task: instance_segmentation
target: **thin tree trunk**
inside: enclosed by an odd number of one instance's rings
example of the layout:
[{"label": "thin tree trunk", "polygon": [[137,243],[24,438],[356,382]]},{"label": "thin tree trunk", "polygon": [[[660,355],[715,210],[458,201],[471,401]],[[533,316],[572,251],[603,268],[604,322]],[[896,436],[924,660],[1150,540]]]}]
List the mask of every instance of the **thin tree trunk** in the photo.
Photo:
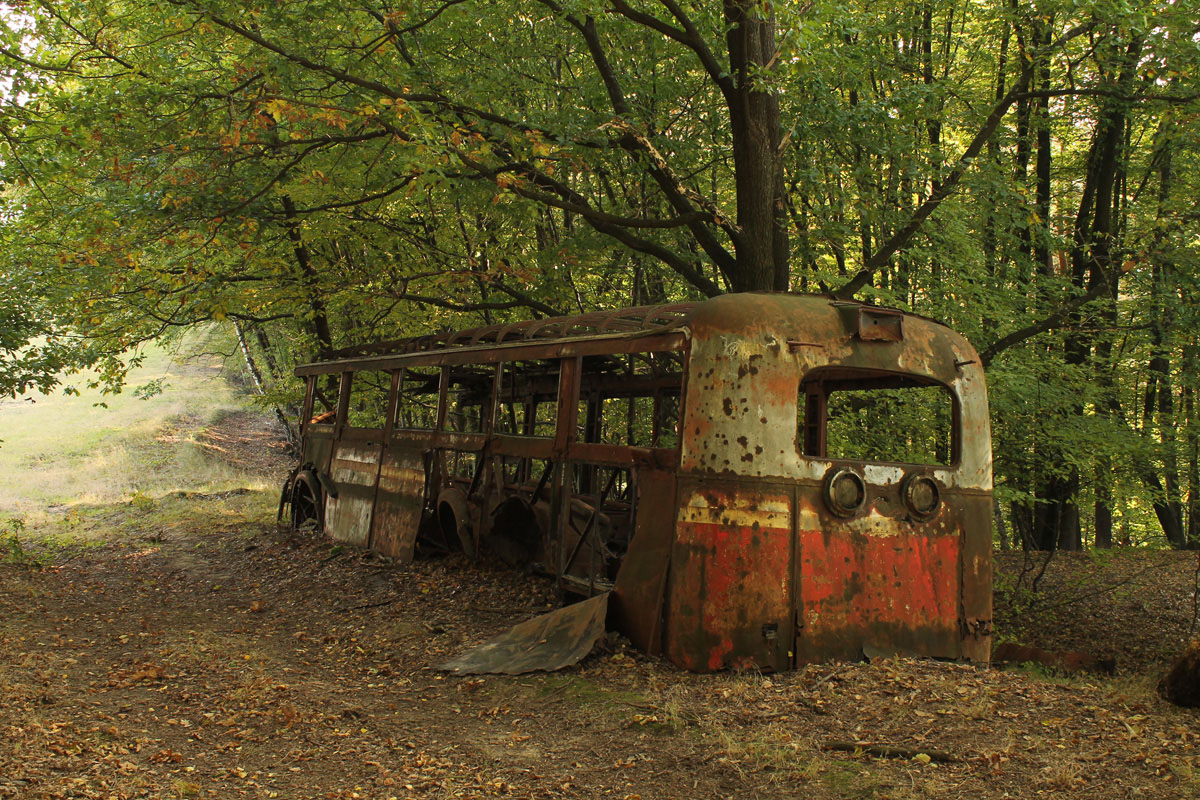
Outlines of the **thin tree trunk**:
[{"label": "thin tree trunk", "polygon": [[[266,396],[266,390],[261,372],[250,350],[242,324],[235,320],[234,329],[244,360],[247,371],[251,378],[257,393],[261,396]],[[278,405],[273,404],[272,409],[285,434],[290,449],[294,454],[298,444],[296,436],[286,416]]]}]

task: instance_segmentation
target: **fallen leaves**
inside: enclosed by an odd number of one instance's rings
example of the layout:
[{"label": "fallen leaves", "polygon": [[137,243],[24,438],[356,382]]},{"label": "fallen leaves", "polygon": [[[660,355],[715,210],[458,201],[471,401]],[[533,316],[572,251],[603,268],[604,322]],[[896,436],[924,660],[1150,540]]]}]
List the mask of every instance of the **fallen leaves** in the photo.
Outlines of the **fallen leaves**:
[{"label": "fallen leaves", "polygon": [[[1178,797],[1198,770],[1196,714],[1165,712],[1148,689],[1096,682],[1059,684],[1019,673],[998,673],[961,665],[879,658],[868,664],[826,665],[778,675],[685,675],[632,652],[620,652],[590,661],[566,675],[455,679],[429,675],[424,666],[546,605],[549,589],[510,574],[450,560],[386,567],[388,580],[363,581],[364,568],[378,569],[347,547],[331,562],[328,546],[263,531],[248,547],[246,534],[226,531],[194,550],[194,541],[177,532],[135,559],[98,553],[37,578],[38,611],[0,624],[0,688],[9,704],[0,710],[0,799],[269,798],[543,797],[588,796],[687,798],[738,794],[768,799],[794,796],[797,785],[816,798],[899,794],[991,797],[1062,793],[1103,797],[1134,786],[1149,800]],[[846,741],[852,749],[832,754],[819,748],[826,741]],[[464,596],[489,614],[462,613]]]}]

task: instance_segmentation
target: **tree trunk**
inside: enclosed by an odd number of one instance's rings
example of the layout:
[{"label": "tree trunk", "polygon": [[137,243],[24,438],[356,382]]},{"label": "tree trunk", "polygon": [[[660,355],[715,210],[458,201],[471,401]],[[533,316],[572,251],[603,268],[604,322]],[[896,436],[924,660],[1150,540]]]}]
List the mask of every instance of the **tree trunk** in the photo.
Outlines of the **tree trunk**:
[{"label": "tree trunk", "polygon": [[[1170,362],[1171,354],[1165,335],[1172,325],[1174,296],[1171,289],[1173,265],[1162,255],[1155,255],[1152,270],[1152,309],[1150,321],[1151,355],[1143,410],[1145,435],[1157,435],[1163,469],[1161,480],[1155,475],[1148,485],[1156,490],[1154,508],[1168,543],[1179,550],[1187,546],[1187,537],[1183,527],[1183,512],[1180,494],[1174,411],[1174,402]],[[1159,219],[1163,218],[1162,210],[1169,201],[1172,181],[1172,151],[1170,140],[1166,137],[1159,152]],[[1153,253],[1162,254],[1164,233],[1160,226]],[[1143,470],[1148,474],[1154,469],[1148,464]]]},{"label": "tree trunk", "polygon": [[[1034,516],[1033,541],[1038,550],[1068,549],[1077,550],[1081,545],[1077,499],[1079,480],[1078,470],[1073,466],[1065,466],[1061,453],[1046,450],[1041,459],[1049,464],[1051,471],[1035,489],[1038,501]],[[1032,131],[1036,144],[1035,179],[1036,188],[1035,213],[1043,227],[1049,225],[1052,195],[1052,144],[1047,100],[1043,98],[1037,102],[1032,123]],[[1048,279],[1053,276],[1054,268],[1048,232],[1042,231],[1031,240],[1032,253],[1038,274]],[[1038,88],[1047,91],[1051,85],[1051,76],[1048,58],[1043,54],[1034,66]],[[1067,363],[1082,363],[1084,352],[1080,343],[1069,336],[1065,346]],[[1049,22],[1038,24],[1033,33],[1033,41],[1036,50],[1049,36]],[[1049,303],[1056,302],[1043,294],[1042,301]],[[1074,413],[1083,413],[1080,405]]]},{"label": "tree trunk", "polygon": [[312,314],[313,332],[318,343],[318,357],[322,357],[332,350],[332,337],[323,298],[319,289],[317,272],[312,266],[309,252],[302,235],[299,218],[294,204],[290,197],[286,194],[281,197],[287,235],[293,246],[293,252],[308,294],[308,300]]},{"label": "tree trunk", "polygon": [[768,82],[777,54],[774,12],[767,6],[745,0],[725,0],[724,6],[731,71],[735,84],[730,110],[739,233],[734,240],[738,268],[732,277],[733,289],[739,291],[771,289],[783,291],[789,287],[788,242],[784,201],[784,176],[780,147],[782,139],[779,104],[775,88]]},{"label": "tree trunk", "polygon": [[[1197,423],[1196,411],[1195,388],[1189,383],[1184,389],[1183,397],[1186,432],[1188,491],[1187,508],[1187,542],[1190,549],[1200,548],[1200,521],[1197,517],[1197,512],[1200,508],[1200,430]],[[1183,362],[1184,374],[1194,381],[1200,364],[1200,347],[1193,341],[1185,345]]]},{"label": "tree trunk", "polygon": [[[262,374],[250,350],[243,326],[240,322],[234,321],[235,332],[244,360],[247,371],[251,378],[257,393],[261,396],[266,396],[266,391]],[[298,440],[282,409],[277,405],[272,405],[273,411],[283,430],[290,449],[294,454],[298,445]]]}]

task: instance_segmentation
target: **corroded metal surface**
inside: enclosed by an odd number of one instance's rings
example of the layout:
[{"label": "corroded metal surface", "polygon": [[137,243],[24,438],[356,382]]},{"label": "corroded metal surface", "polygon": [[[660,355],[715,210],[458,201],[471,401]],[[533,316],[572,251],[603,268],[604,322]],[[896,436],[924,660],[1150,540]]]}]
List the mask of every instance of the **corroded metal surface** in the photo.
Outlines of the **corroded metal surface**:
[{"label": "corroded metal surface", "polygon": [[662,469],[642,469],[638,476],[638,498],[635,533],[617,574],[609,620],[611,626],[628,637],[635,646],[652,655],[661,651],[663,602],[667,573],[671,557],[674,523],[675,473]]},{"label": "corroded metal surface", "polygon": [[423,458],[419,451],[391,446],[385,452],[380,470],[370,542],[370,548],[404,563],[412,560],[417,533],[424,505],[425,473]]},{"label": "corroded metal surface", "polygon": [[329,475],[337,489],[337,496],[327,496],[325,523],[326,534],[335,540],[364,547],[368,544],[379,462],[379,446],[368,443],[339,442],[334,449]]},{"label": "corroded metal surface", "polygon": [[[784,669],[808,661],[892,652],[987,661],[991,640],[991,449],[984,373],[969,342],[943,325],[914,315],[816,296],[755,294],[722,296],[709,301],[506,324],[345,351],[334,360],[298,368],[297,374],[315,377],[369,369],[394,371],[441,369],[439,431],[397,430],[382,447],[333,424],[307,426],[304,461],[328,488],[326,527],[331,536],[408,559],[422,514],[439,521],[448,541],[461,541],[469,554],[547,570],[567,592],[591,594],[616,586],[610,621],[641,647],[694,671],[734,668]],[[948,400],[949,431],[932,465],[918,465],[826,457],[831,393],[854,390],[865,381],[873,389],[941,386]],[[664,391],[679,399],[678,446],[650,450],[600,439],[597,411],[604,397],[652,397],[656,410]],[[448,390],[457,375],[519,375],[508,367],[524,359],[536,370],[524,396],[514,380],[473,399],[484,421],[477,432],[445,430]],[[551,436],[491,430],[501,390],[511,408],[553,402],[557,419]],[[582,631],[582,609],[546,622],[558,647]],[[632,354],[672,354],[670,372],[634,374]],[[510,656],[544,637],[535,624],[505,644]],[[344,380],[337,419],[344,419],[348,401]],[[868,422],[886,429],[891,420],[883,413]]]},{"label": "corroded metal surface", "polygon": [[792,544],[791,501],[786,493],[765,493],[732,481],[708,480],[701,484],[682,488],[671,566],[670,586],[667,601],[666,654],[674,662],[687,669],[697,671],[755,667],[782,670],[789,666],[791,619],[791,558]]},{"label": "corroded metal surface", "polygon": [[[783,295],[726,295],[697,306],[689,320],[692,342],[682,441],[681,466],[682,472],[719,473],[790,480],[823,478],[833,461],[804,456],[796,444],[800,378],[821,367],[879,371],[917,375],[945,385],[959,401],[965,446],[959,465],[934,469],[931,474],[944,485],[991,491],[992,483],[990,431],[984,376],[973,347],[962,337],[943,325],[912,315],[905,316],[904,341],[862,341],[857,334],[857,304],[835,304],[824,298]],[[896,466],[870,465],[868,482],[899,482],[904,472]]]},{"label": "corroded metal surface", "polygon": [[451,660],[437,666],[438,670],[462,674],[520,674],[538,671],[554,671],[577,663],[589,654],[605,633],[605,623],[609,594],[604,593],[542,615],[517,625],[504,634]]},{"label": "corroded metal surface", "polygon": [[[864,649],[987,661],[991,614],[990,521],[986,512],[991,484],[989,425],[982,369],[969,343],[945,327],[917,317],[867,311],[861,305],[778,296],[722,297],[696,308],[689,322],[693,336],[683,426],[681,473],[704,476],[680,507],[668,605],[667,653],[677,663],[694,670],[753,665],[763,668],[830,658],[861,658]],[[949,467],[839,461],[806,454],[797,421],[803,416],[801,381],[816,369],[841,374],[905,374],[946,386],[956,399],[961,445]],[[824,500],[823,481],[844,466],[861,476],[862,505],[846,517]],[[901,493],[906,476],[919,473],[934,480],[941,501],[939,511],[924,519],[905,506]]]}]

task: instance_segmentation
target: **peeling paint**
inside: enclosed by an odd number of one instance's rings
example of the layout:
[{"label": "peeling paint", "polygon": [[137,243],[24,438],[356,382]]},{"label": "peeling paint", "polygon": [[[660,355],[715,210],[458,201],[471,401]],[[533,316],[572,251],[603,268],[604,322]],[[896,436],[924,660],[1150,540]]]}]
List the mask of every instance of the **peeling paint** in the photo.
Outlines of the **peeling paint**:
[{"label": "peeling paint", "polygon": [[[524,397],[529,407],[558,398],[557,432],[541,437],[436,431],[350,437],[333,424],[306,429],[303,461],[337,488],[324,498],[328,535],[407,560],[423,519],[490,557],[502,559],[492,511],[518,504],[531,510],[520,534],[565,591],[593,595],[614,587],[612,622],[650,653],[660,651],[681,667],[701,671],[731,668],[785,669],[808,661],[860,657],[865,652],[900,652],[987,661],[991,639],[991,446],[984,372],[970,343],[941,324],[917,316],[814,296],[756,294],[723,296],[704,302],[506,324],[413,339],[296,370],[309,378],[362,369],[402,370],[412,366],[441,377],[441,419],[453,369],[501,375],[500,365],[526,358],[557,382]],[[871,381],[899,387],[941,385],[952,399],[954,424],[940,464],[867,462],[827,457],[826,421],[831,392]],[[638,390],[611,365],[646,349],[675,355],[671,398],[679,398],[678,446],[646,449],[583,439],[579,405],[595,410],[617,380],[626,380],[625,397]],[[449,491],[462,502],[446,512],[436,500]]]}]

